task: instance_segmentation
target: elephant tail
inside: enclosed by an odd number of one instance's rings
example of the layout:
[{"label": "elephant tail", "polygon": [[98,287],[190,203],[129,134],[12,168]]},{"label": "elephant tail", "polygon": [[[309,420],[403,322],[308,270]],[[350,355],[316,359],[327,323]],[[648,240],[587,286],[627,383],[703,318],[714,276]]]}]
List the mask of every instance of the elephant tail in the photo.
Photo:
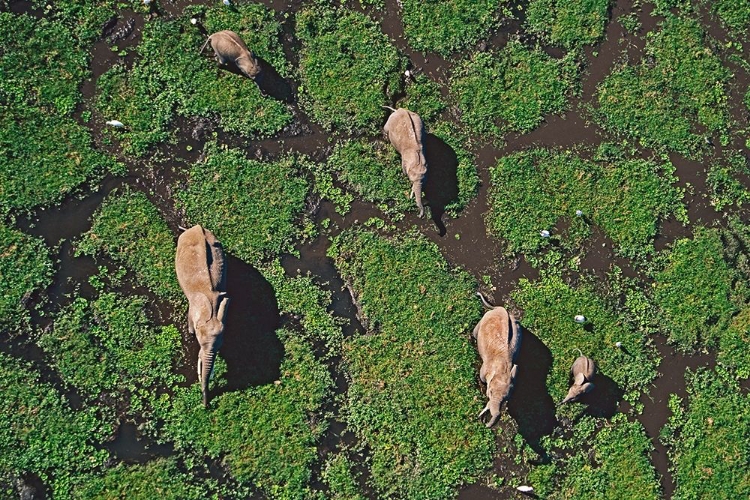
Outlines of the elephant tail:
[{"label": "elephant tail", "polygon": [[494,309],[496,306],[491,305],[482,294],[481,292],[480,292],[475,293],[479,296],[485,308],[490,309]]},{"label": "elephant tail", "polygon": [[392,111],[390,112],[394,112],[397,110],[391,107],[386,105],[382,105],[381,107],[385,109]]},{"label": "elephant tail", "polygon": [[211,36],[209,36],[204,43],[199,51],[199,54],[201,54],[204,50],[206,46],[210,41],[211,40]]}]

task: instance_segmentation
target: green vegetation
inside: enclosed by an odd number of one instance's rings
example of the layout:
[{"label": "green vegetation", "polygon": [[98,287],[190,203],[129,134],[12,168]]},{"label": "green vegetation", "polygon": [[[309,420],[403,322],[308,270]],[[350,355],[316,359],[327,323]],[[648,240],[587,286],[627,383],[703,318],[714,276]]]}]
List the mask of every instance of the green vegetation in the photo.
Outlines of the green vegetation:
[{"label": "green vegetation", "polygon": [[177,193],[177,198],[186,211],[186,218],[189,224],[200,224],[213,231],[229,252],[250,263],[255,262],[269,256],[292,251],[293,245],[304,236],[300,224],[309,186],[301,172],[306,169],[309,161],[302,157],[289,156],[273,162],[250,160],[239,150],[221,148],[214,143],[206,146],[206,157],[204,161],[194,164],[190,171],[187,188]]},{"label": "green vegetation", "polygon": [[359,493],[359,485],[352,471],[352,465],[347,456],[343,454],[337,454],[328,459],[324,467],[322,473],[323,478],[329,488],[330,500],[364,500],[367,498]]},{"label": "green vegetation", "polygon": [[101,442],[107,434],[101,429],[93,411],[73,411],[60,393],[47,383],[42,381],[39,373],[15,358],[0,352],[0,386],[4,388],[0,393],[0,418],[4,424],[0,428],[0,491],[6,498],[12,496],[6,489],[13,479],[28,473],[36,474],[49,484],[53,484],[53,491],[65,491],[68,479],[72,473],[102,465],[107,457],[106,451],[95,449],[92,443]]},{"label": "green vegetation", "polygon": [[744,498],[750,495],[750,472],[747,465],[750,460],[750,396],[742,392],[737,382],[719,368],[715,370],[701,369],[694,373],[688,371],[686,375],[688,396],[686,402],[672,394],[669,405],[673,414],[661,433],[661,440],[669,446],[672,471],[676,486],[673,498],[677,500],[700,498]]},{"label": "green vegetation", "polygon": [[202,478],[198,485],[191,476],[181,471],[174,459],[157,459],[142,465],[130,465],[120,464],[112,468],[105,470],[102,476],[91,474],[74,479],[76,485],[73,489],[71,497],[77,500],[108,500],[117,499],[140,500],[152,500],[156,498],[167,500],[203,500],[209,497],[209,492],[217,490],[215,480]]},{"label": "green vegetation", "polygon": [[[532,254],[555,240],[566,250],[579,250],[583,239],[590,235],[589,223],[595,223],[615,243],[617,252],[630,257],[641,256],[653,251],[652,243],[661,220],[672,214],[684,221],[686,217],[680,190],[672,185],[675,181],[673,167],[669,164],[662,166],[648,160],[628,159],[615,152],[614,157],[600,154],[596,157],[598,161],[584,160],[571,151],[535,149],[502,157],[496,167],[491,170],[491,185],[489,195],[490,209],[486,216],[488,232],[506,241],[509,253],[521,252]],[[556,234],[553,227],[561,220],[570,222],[563,234]],[[549,230],[553,238],[541,238],[540,230]],[[581,210],[584,216],[576,217],[576,210]]]},{"label": "green vegetation", "polygon": [[469,48],[483,38],[489,36],[491,30],[499,25],[501,13],[501,7],[508,3],[507,0],[460,0],[438,1],[403,0],[400,4],[402,8],[401,12],[404,31],[410,46],[421,52],[436,52],[444,56]]},{"label": "green vegetation", "polygon": [[151,325],[145,313],[146,297],[124,295],[105,291],[92,301],[79,297],[57,315],[53,327],[40,335],[39,344],[51,357],[52,363],[64,381],[90,400],[105,399],[109,401],[122,401],[134,411],[142,411],[154,397],[153,390],[158,386],[174,385],[181,377],[175,374],[176,360],[181,351],[181,340],[179,331],[172,325],[156,328]]},{"label": "green vegetation", "polygon": [[0,74],[4,75],[0,85],[0,218],[14,211],[27,212],[38,205],[49,205],[60,201],[86,181],[100,179],[108,169],[113,170],[118,166],[110,159],[91,149],[90,133],[69,117],[80,101],[79,85],[88,74],[88,56],[62,23],[4,12],[0,14],[0,37],[3,41],[3,53],[0,59]]},{"label": "green vegetation", "polygon": [[[566,284],[559,276],[547,275],[534,282],[521,278],[518,288],[511,294],[513,299],[524,312],[523,324],[550,349],[554,361],[546,384],[554,401],[561,401],[567,393],[569,376],[571,364],[579,354],[578,349],[586,355],[596,360],[598,372],[612,379],[628,401],[635,401],[641,392],[656,375],[657,362],[653,349],[647,346],[645,336],[634,329],[598,295],[592,283],[585,280],[575,287]],[[586,319],[585,325],[574,322],[575,315],[583,315]],[[617,342],[621,342],[622,348],[615,347]]]},{"label": "green vegetation", "polygon": [[301,43],[299,69],[302,85],[299,90],[299,99],[313,119],[330,131],[377,133],[381,125],[385,111],[380,106],[389,104],[402,89],[401,76],[405,68],[405,61],[373,20],[362,14],[340,7],[330,7],[321,2],[301,9],[296,18],[296,33]]},{"label": "green vegetation", "polygon": [[[137,156],[143,155],[149,147],[169,136],[168,128],[174,111],[183,116],[217,117],[223,129],[248,137],[265,137],[276,133],[291,121],[291,114],[284,104],[271,98],[263,96],[256,83],[244,76],[219,69],[209,50],[200,55],[196,54],[205,40],[198,30],[191,26],[186,16],[170,21],[154,18],[144,26],[141,41],[137,47],[138,59],[130,72],[116,66],[101,78],[97,85],[97,110],[106,119],[118,119],[126,125],[123,130],[107,130],[111,137],[118,137],[125,153]],[[230,12],[220,5],[206,11],[204,23],[207,29],[218,31],[232,26],[256,55],[272,64],[282,74],[289,73],[279,38],[281,26],[273,17],[273,13],[261,4],[237,4]]]},{"label": "green vegetation", "polygon": [[574,57],[570,54],[559,60],[551,58],[540,49],[530,50],[518,41],[511,41],[499,52],[478,52],[458,65],[451,80],[451,95],[457,102],[464,122],[472,134],[502,139],[503,135],[511,131],[525,133],[531,131],[541,123],[546,114],[563,112],[567,105],[567,98],[575,84],[578,71]]},{"label": "green vegetation", "polygon": [[34,291],[45,288],[51,283],[53,265],[43,241],[27,235],[23,233],[0,224],[0,283],[2,283],[2,293],[0,293],[0,329],[28,322],[29,315],[25,308],[25,302]]},{"label": "green vegetation", "polygon": [[573,436],[552,441],[552,445],[557,449],[570,450],[574,447],[578,450],[567,456],[558,457],[550,464],[533,467],[527,480],[534,485],[536,495],[551,500],[583,500],[592,498],[614,500],[623,498],[642,499],[661,499],[656,472],[648,457],[652,446],[640,422],[629,422],[625,415],[619,413],[596,432],[596,420],[586,415],[578,422],[573,430]]},{"label": "green vegetation", "polygon": [[738,308],[732,297],[735,292],[750,297],[747,287],[736,281],[738,277],[724,259],[724,245],[719,230],[698,227],[695,232],[694,239],[678,239],[662,257],[659,269],[655,274],[654,302],[662,313],[663,327],[670,341],[680,349],[690,351],[700,348],[715,347],[724,334]]},{"label": "green vegetation", "polygon": [[406,98],[402,101],[398,103],[399,107],[404,107],[419,114],[426,126],[430,126],[437,121],[440,115],[445,110],[446,105],[441,94],[441,88],[439,84],[422,75],[416,75],[413,80],[409,80],[406,86]]},{"label": "green vegetation", "polygon": [[476,387],[476,353],[468,339],[468,333],[480,316],[480,304],[473,295],[476,284],[467,273],[450,269],[436,247],[415,231],[389,239],[367,230],[347,230],[334,239],[329,254],[356,297],[368,334],[349,339],[344,345],[344,363],[350,378],[346,404],[347,424],[370,453],[371,481],[380,494],[386,497],[430,499],[451,497],[458,486],[469,482],[492,463],[494,437],[475,417],[484,402]]},{"label": "green vegetation", "polygon": [[[172,397],[163,396],[159,399],[154,417],[163,424],[159,432],[161,438],[173,441],[178,451],[221,459],[233,477],[244,487],[256,487],[272,498],[295,499],[309,498],[310,492],[307,486],[311,476],[311,465],[317,459],[316,441],[326,429],[326,421],[319,418],[322,404],[333,384],[326,367],[317,360],[308,344],[299,339],[296,332],[278,329],[277,334],[284,345],[285,354],[281,367],[280,382],[217,395],[212,401],[209,411],[195,403],[201,400],[198,383],[186,388],[175,388]],[[220,363],[214,375],[214,383],[219,386],[223,383]]]},{"label": "green vegetation", "polygon": [[748,27],[750,27],[750,10],[747,4],[744,0],[703,0],[703,4],[708,4],[713,12],[717,14],[722,23],[733,35],[747,40],[748,32]]},{"label": "green vegetation", "polygon": [[724,212],[727,208],[734,206],[741,208],[750,202],[750,190],[740,181],[740,176],[750,176],[750,165],[747,158],[741,152],[737,151],[712,162],[708,170],[706,181],[709,191],[711,203],[718,212]]},{"label": "green vegetation", "polygon": [[457,159],[456,173],[458,192],[457,198],[449,203],[445,208],[447,212],[455,216],[468,205],[478,192],[480,181],[474,156],[468,148],[471,144],[471,138],[451,123],[446,121],[442,121],[435,124],[430,130],[432,134],[447,144],[456,155]]},{"label": "green vegetation", "polygon": [[527,27],[530,32],[540,35],[546,41],[554,45],[561,46],[569,50],[596,43],[603,37],[607,20],[610,0],[531,0],[527,9]]},{"label": "green vegetation", "polygon": [[101,251],[114,260],[127,266],[147,286],[160,297],[172,300],[182,300],[182,295],[174,269],[174,257],[176,249],[175,238],[158,210],[148,199],[146,195],[126,188],[123,192],[114,191],[104,201],[94,214],[92,227],[77,244],[76,255],[96,255]]},{"label": "green vegetation", "polygon": [[647,34],[646,55],[639,65],[621,64],[598,87],[598,97],[600,121],[602,126],[617,133],[637,139],[645,147],[669,150],[694,157],[705,144],[704,136],[695,125],[705,128],[708,134],[726,135],[729,121],[726,86],[731,75],[714,52],[715,44],[696,21],[667,14],[665,21],[660,24],[661,30]]}]

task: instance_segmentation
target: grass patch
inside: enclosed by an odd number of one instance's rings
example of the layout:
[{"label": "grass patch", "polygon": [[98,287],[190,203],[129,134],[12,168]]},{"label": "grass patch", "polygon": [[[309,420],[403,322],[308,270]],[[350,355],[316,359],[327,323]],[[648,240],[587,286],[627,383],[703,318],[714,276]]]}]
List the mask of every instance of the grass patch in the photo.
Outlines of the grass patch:
[{"label": "grass patch", "polygon": [[532,467],[527,480],[534,485],[536,495],[551,500],[564,499],[569,500],[578,499],[583,500],[592,498],[614,500],[623,498],[654,499],[661,498],[657,475],[649,456],[652,445],[642,425],[638,422],[629,422],[625,415],[617,414],[596,432],[596,420],[586,415],[575,426],[570,442],[560,439],[554,445],[569,449],[574,441],[577,451],[567,457],[555,459],[551,464]]},{"label": "grass patch", "polygon": [[[317,458],[316,441],[326,429],[326,421],[318,418],[323,402],[333,385],[327,368],[316,359],[310,346],[299,338],[296,332],[278,329],[277,334],[284,345],[285,356],[282,362],[280,383],[265,385],[219,395],[212,399],[212,409],[206,410],[196,403],[200,398],[200,388],[197,383],[188,388],[176,388],[172,397],[162,396],[155,410],[155,417],[162,425],[159,432],[162,439],[173,441],[177,450],[190,454],[206,455],[212,458],[221,458],[233,477],[245,488],[256,487],[272,498],[295,499],[310,498],[309,482],[311,477],[311,467]],[[223,383],[220,362],[214,379],[217,386]]]},{"label": "grass patch", "polygon": [[405,34],[410,46],[421,52],[435,52],[445,57],[453,53],[469,48],[483,38],[488,37],[492,29],[498,27],[502,14],[509,15],[501,10],[508,2],[504,0],[466,0],[432,1],[404,0],[399,4],[402,10],[401,15]]},{"label": "grass patch", "polygon": [[468,339],[468,332],[480,318],[480,304],[473,295],[477,283],[465,272],[450,269],[436,247],[416,232],[389,238],[364,230],[348,230],[335,238],[329,251],[339,271],[357,299],[368,334],[347,340],[344,347],[344,363],[350,379],[346,405],[347,423],[369,450],[372,483],[382,496],[422,499],[451,498],[458,486],[474,481],[478,474],[491,465],[494,435],[483,427],[475,415],[485,401],[476,387],[476,353]]},{"label": "grass patch", "polygon": [[0,329],[4,330],[13,325],[26,324],[29,320],[29,315],[25,308],[25,303],[34,291],[46,288],[52,282],[53,265],[47,248],[42,240],[27,235],[22,232],[0,224],[0,281],[3,285],[3,289],[0,295]]},{"label": "grass patch", "polygon": [[[561,401],[567,393],[570,368],[580,349],[585,355],[595,360],[598,372],[611,379],[624,394],[625,399],[631,402],[636,401],[640,393],[656,376],[657,360],[653,349],[646,346],[646,337],[628,325],[623,317],[610,307],[598,294],[592,283],[585,281],[575,287],[566,284],[559,276],[548,275],[534,282],[522,279],[512,295],[514,302],[524,311],[523,325],[541,340],[551,351],[553,362],[546,384],[554,401]],[[583,315],[586,319],[585,325],[574,322],[575,315]],[[615,342],[621,342],[623,347],[618,349]]]},{"label": "grass patch", "polygon": [[[590,223],[598,225],[607,236],[613,240],[618,253],[630,257],[640,256],[653,252],[652,244],[660,222],[673,213],[682,221],[685,217],[685,209],[681,202],[682,191],[672,186],[675,179],[672,165],[658,165],[652,161],[625,158],[618,154],[610,159],[601,154],[597,156],[598,161],[585,160],[572,152],[541,149],[534,149],[503,157],[491,171],[491,185],[489,193],[490,209],[486,216],[488,232],[506,241],[509,253],[521,252],[531,255],[555,241],[569,251],[579,250],[584,239],[591,234]],[[561,234],[555,233],[554,228],[560,221],[567,222],[567,230]],[[549,230],[553,235],[552,239],[539,236],[541,230]],[[575,210],[582,210],[583,216],[577,216]]]},{"label": "grass patch", "polygon": [[155,293],[161,297],[175,301],[182,300],[182,292],[177,281],[174,266],[174,257],[176,250],[175,238],[158,210],[148,199],[146,195],[126,188],[122,191],[114,191],[108,196],[94,214],[92,227],[76,245],[76,255],[95,255],[103,253],[132,270],[138,278]]},{"label": "grass patch", "polygon": [[702,3],[710,6],[712,12],[716,14],[724,25],[733,36],[747,40],[748,30],[750,26],[750,9],[744,0],[710,0],[712,1],[703,0]]},{"label": "grass patch", "polygon": [[375,22],[365,15],[342,7],[332,7],[317,3],[301,9],[296,18],[296,34],[301,43],[299,70],[302,85],[299,90],[299,98],[312,118],[328,131],[337,130],[349,132],[376,133],[382,125],[385,111],[380,106],[390,103],[402,88],[401,75],[405,69],[405,60]]},{"label": "grass patch", "polygon": [[495,52],[480,52],[473,54],[471,58],[459,63],[451,80],[451,95],[458,105],[462,119],[473,135],[486,136],[500,140],[508,132],[526,133],[536,128],[548,113],[561,113],[567,106],[568,98],[577,78],[578,69],[571,53],[562,59],[553,59],[540,49],[529,49],[517,41],[511,41],[502,50]]},{"label": "grass patch", "polygon": [[303,175],[309,161],[301,157],[289,156],[272,163],[247,159],[242,151],[221,148],[214,143],[206,146],[206,157],[204,161],[193,165],[190,171],[187,188],[177,193],[177,198],[186,212],[186,218],[190,225],[200,224],[212,230],[229,252],[248,262],[254,262],[270,256],[293,251],[293,245],[304,237],[302,215],[310,186]]},{"label": "grass patch", "polygon": [[323,479],[329,487],[329,498],[332,500],[364,500],[367,498],[359,493],[359,489],[358,479],[353,470],[353,465],[345,454],[340,453],[330,457],[324,466],[322,473]]},{"label": "grass patch", "polygon": [[529,4],[527,10],[526,26],[529,31],[540,36],[547,42],[553,45],[561,46],[568,50],[578,49],[586,45],[591,45],[597,42],[603,37],[608,17],[608,8],[611,0],[576,0],[572,1],[558,0],[532,0]]},{"label": "grass patch", "polygon": [[[196,54],[206,39],[189,22],[186,16],[168,22],[157,18],[150,21],[143,28],[142,39],[137,48],[138,58],[129,74],[117,66],[103,76],[97,90],[97,110],[108,119],[118,119],[126,125],[123,130],[106,130],[110,137],[118,137],[125,153],[137,156],[144,154],[153,144],[163,140],[169,133],[167,128],[175,111],[182,116],[216,117],[223,129],[253,138],[270,136],[278,132],[292,120],[291,113],[283,103],[263,95],[255,82],[245,77],[220,69],[208,50],[201,55]],[[229,26],[236,27],[246,43],[256,54],[271,64],[279,64],[277,71],[287,74],[288,68],[279,39],[281,29],[272,12],[259,4],[239,4],[229,11],[222,5],[204,11],[206,29],[225,29]]]},{"label": "grass patch", "polygon": [[9,498],[14,492],[6,490],[15,478],[30,473],[36,474],[47,483],[52,483],[54,492],[64,492],[73,473],[103,465],[108,452],[95,449],[92,443],[102,441],[107,433],[101,429],[93,410],[73,411],[60,393],[47,383],[41,381],[40,374],[22,361],[0,352],[0,363],[4,367],[0,372],[0,386],[6,389],[0,391],[0,414],[3,424],[0,429],[0,491]]},{"label": "grass patch", "polygon": [[143,411],[155,396],[153,392],[156,387],[173,385],[182,378],[174,374],[174,365],[181,352],[181,339],[179,331],[172,325],[157,328],[152,326],[145,313],[148,298],[139,296],[124,296],[118,293],[104,292],[92,301],[79,297],[57,315],[53,327],[41,334],[38,343],[50,356],[55,367],[64,381],[69,384],[90,401],[106,399],[109,403],[118,402],[119,409],[127,408],[134,413]]},{"label": "grass patch", "polygon": [[750,495],[750,473],[747,465],[750,460],[750,396],[742,392],[736,381],[721,369],[714,370],[700,369],[695,373],[688,371],[686,375],[688,396],[685,402],[673,394],[670,399],[669,406],[673,414],[661,432],[660,438],[669,448],[673,475],[676,485],[673,498],[677,500],[699,498],[742,498]]},{"label": "grass patch", "polygon": [[704,133],[698,131],[705,129],[709,135],[714,134],[726,135],[729,123],[726,86],[731,75],[714,52],[717,48],[716,43],[707,36],[698,22],[688,18],[682,18],[667,14],[658,31],[647,34],[646,57],[637,65],[620,64],[598,87],[599,119],[603,127],[620,134],[636,139],[645,147],[674,151],[694,158],[705,145]]},{"label": "grass patch", "polygon": [[216,498],[217,485],[215,480],[202,478],[198,485],[191,476],[181,471],[174,459],[165,459],[159,458],[140,465],[127,465],[123,463],[106,470],[100,475],[92,474],[76,478],[71,497],[77,500],[111,500],[116,499],[143,500],[152,500],[157,497],[164,500],[202,500],[208,498]]},{"label": "grass patch", "polygon": [[725,158],[714,159],[709,167],[706,179],[706,183],[709,189],[710,200],[712,205],[719,212],[724,212],[727,208],[734,207],[740,209],[750,202],[750,190],[740,181],[740,176],[750,176],[750,166],[747,159],[740,151],[728,154]]},{"label": "grass patch", "polygon": [[437,121],[441,113],[446,109],[446,105],[443,99],[441,91],[441,86],[436,82],[431,80],[425,76],[418,74],[413,79],[409,79],[405,88],[406,94],[406,98],[397,105],[403,107],[419,114],[424,123],[433,123]]},{"label": "grass patch", "polygon": [[737,292],[745,298],[749,296],[746,284],[742,285],[737,275],[724,259],[724,244],[719,230],[698,227],[692,239],[685,238],[676,241],[669,250],[662,254],[653,277],[655,281],[654,302],[662,313],[663,329],[667,332],[669,340],[681,350],[686,351],[716,347],[738,309],[734,296]]}]

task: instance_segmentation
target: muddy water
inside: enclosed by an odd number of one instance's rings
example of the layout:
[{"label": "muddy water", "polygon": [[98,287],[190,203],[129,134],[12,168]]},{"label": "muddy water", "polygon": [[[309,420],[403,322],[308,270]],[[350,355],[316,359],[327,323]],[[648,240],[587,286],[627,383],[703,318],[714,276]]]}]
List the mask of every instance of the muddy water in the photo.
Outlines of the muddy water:
[{"label": "muddy water", "polygon": [[[637,11],[643,30],[637,35],[627,34],[615,19],[632,11],[629,0],[617,0],[611,8],[605,41],[585,49],[585,64],[580,96],[572,96],[569,110],[561,116],[547,116],[544,123],[530,134],[509,134],[502,148],[483,143],[474,150],[481,183],[478,195],[456,219],[444,213],[444,207],[457,196],[456,154],[434,135],[427,138],[427,152],[432,171],[425,189],[433,219],[419,219],[412,211],[396,226],[404,228],[415,226],[433,242],[451,264],[464,268],[481,281],[484,276],[492,283],[487,291],[496,303],[505,303],[521,278],[536,279],[539,273],[520,258],[508,258],[503,243],[487,235],[483,217],[488,208],[489,169],[503,156],[532,146],[570,148],[581,144],[597,146],[605,137],[584,110],[596,97],[596,88],[618,62],[636,63],[643,54],[645,35],[661,20],[651,15],[650,4]],[[47,292],[46,312],[64,305],[75,290],[84,295],[92,293],[86,279],[97,271],[93,259],[73,258],[71,241],[90,227],[91,214],[111,190],[125,183],[145,193],[160,209],[175,235],[184,218],[175,208],[173,192],[184,181],[187,169],[199,158],[207,136],[216,129],[220,142],[245,149],[252,158],[273,158],[295,151],[323,161],[332,150],[326,132],[310,121],[295,102],[296,83],[285,80],[265,66],[268,79],[259,83],[266,94],[289,104],[295,115],[294,123],[275,138],[250,142],[217,129],[215,120],[174,119],[179,143],[158,147],[158,154],[167,160],[155,165],[130,161],[131,177],[119,180],[107,178],[98,190],[18,222],[21,229],[44,238],[57,251],[58,265],[54,284]],[[229,292],[234,301],[227,324],[224,348],[231,384],[212,395],[270,382],[277,380],[284,347],[274,333],[282,322],[272,287],[255,268],[230,255]],[[283,256],[282,263],[287,275],[309,274],[333,296],[332,313],[349,321],[344,333],[347,337],[365,331],[357,319],[357,309],[326,253],[330,237],[342,229],[383,214],[370,204],[356,201],[351,212],[342,218],[327,202],[310,204],[316,222],[330,218],[332,230],[298,247],[299,257]],[[539,440],[557,427],[554,404],[546,389],[546,379],[553,360],[549,349],[531,332],[526,332],[518,363],[535,368],[521,371],[508,412],[514,423],[498,431],[498,444],[502,446],[517,429],[531,447],[540,452]],[[664,360],[649,395],[642,398],[645,410],[639,417],[655,447],[651,458],[660,475],[665,496],[669,498],[673,490],[665,449],[657,440],[659,431],[670,415],[666,404],[670,393],[684,394],[684,368],[713,365],[713,355],[687,356],[677,354],[658,337],[655,344]],[[386,0],[386,9],[369,12],[409,60],[409,68],[442,84],[444,96],[454,63],[462,56],[447,59],[413,51],[404,37],[397,0]],[[113,44],[129,52],[122,58],[109,48],[113,43],[103,39],[92,50],[92,79],[83,85],[84,104],[79,111],[90,109],[97,78],[117,63],[131,65],[145,19],[141,14],[123,10],[110,28],[112,34],[132,22],[131,32]],[[690,221],[711,224],[719,218],[704,198],[706,165],[672,155],[681,187],[692,186],[687,198]],[[158,447],[139,436],[135,423],[122,424],[115,440],[106,446],[118,460],[139,463],[173,453],[170,447]],[[602,276],[614,263],[624,269],[626,275],[636,276],[637,270],[613,253],[611,242],[597,228],[585,245],[581,269]],[[343,422],[332,421],[318,448],[321,464],[327,455],[351,447],[356,441]],[[284,21],[283,13],[294,14],[304,2],[297,0],[269,0],[264,3],[275,9],[284,26],[283,47],[292,62],[297,58],[292,21]],[[596,382],[610,397],[590,402],[590,413],[609,417],[617,410],[621,395],[611,381],[602,378]],[[519,495],[507,487],[497,490],[478,483],[461,489],[459,499],[515,498]],[[505,22],[478,50],[502,48],[512,36],[522,35],[522,21]],[[492,472],[504,478],[526,474],[510,454],[497,453]],[[662,225],[657,249],[692,231],[671,220]],[[198,345],[185,334],[186,360],[182,369],[189,383],[196,382],[195,362]],[[180,15],[185,6],[200,2],[164,0],[148,14],[168,17]],[[43,355],[27,345],[0,345],[2,349],[42,362]],[[348,389],[336,358],[328,362],[339,396]],[[740,83],[732,96],[741,98],[741,90],[747,88],[747,72],[739,72]],[[29,11],[31,2],[10,2],[13,12]],[[339,415],[338,401],[330,401],[325,410]],[[89,125],[96,139],[100,135],[93,124],[109,118],[96,117]],[[733,113],[747,123],[746,112],[735,106]],[[560,49],[546,48],[553,57],[561,57]],[[170,318],[170,311],[159,311],[159,318]],[[216,468],[217,478],[226,472]],[[98,263],[110,264],[106,257]],[[34,318],[41,326],[45,320]]]}]

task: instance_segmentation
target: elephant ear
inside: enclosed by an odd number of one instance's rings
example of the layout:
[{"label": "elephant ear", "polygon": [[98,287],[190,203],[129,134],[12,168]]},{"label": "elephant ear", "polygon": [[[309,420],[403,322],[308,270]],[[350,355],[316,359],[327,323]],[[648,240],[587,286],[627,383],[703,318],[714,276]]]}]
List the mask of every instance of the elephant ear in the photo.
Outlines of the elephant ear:
[{"label": "elephant ear", "polygon": [[574,383],[577,385],[581,386],[583,385],[585,381],[585,377],[583,373],[579,372],[578,372],[575,377]]},{"label": "elephant ear", "polygon": [[208,297],[202,293],[197,293],[192,296],[191,306],[193,322],[196,326],[201,326],[211,319],[212,315],[212,308]]},{"label": "elephant ear", "polygon": [[589,382],[588,382],[584,384],[583,383],[582,389],[583,393],[587,393],[592,391],[594,388],[595,387],[593,383]]}]

